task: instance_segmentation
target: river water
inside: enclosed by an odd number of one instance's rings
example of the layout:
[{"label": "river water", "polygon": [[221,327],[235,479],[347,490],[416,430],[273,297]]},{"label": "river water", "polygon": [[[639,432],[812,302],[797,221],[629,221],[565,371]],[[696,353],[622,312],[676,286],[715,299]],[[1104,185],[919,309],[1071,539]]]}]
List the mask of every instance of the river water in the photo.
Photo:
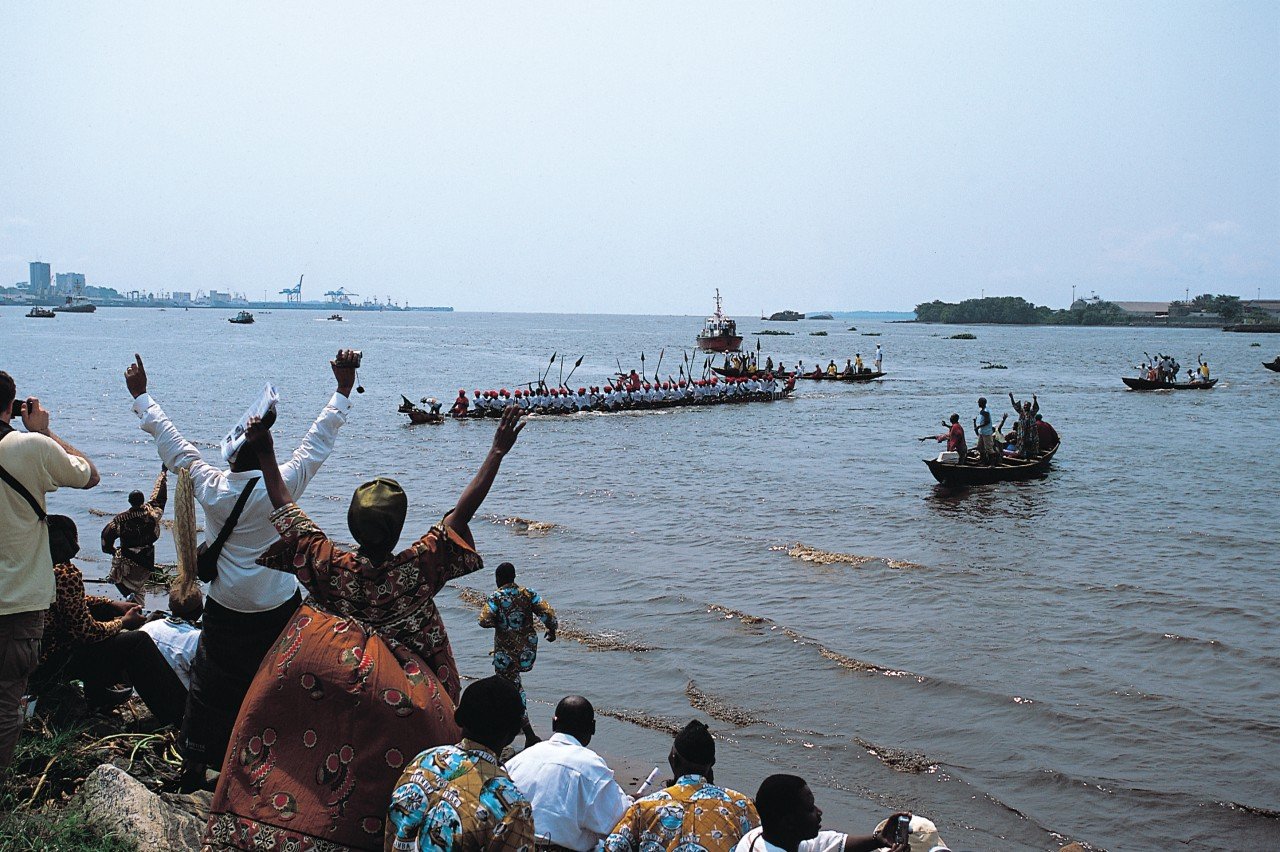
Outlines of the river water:
[{"label": "river water", "polygon": [[[720,738],[717,781],[750,794],[769,773],[790,770],[811,780],[828,827],[865,831],[892,808],[929,814],[955,849],[1055,849],[1069,839],[1108,849],[1280,848],[1280,657],[1277,498],[1280,378],[1259,365],[1280,353],[1280,337],[1185,329],[957,327],[807,321],[770,325],[796,334],[760,339],[775,360],[827,363],[884,346],[886,380],[861,387],[800,382],[795,399],[770,404],[532,420],[473,527],[488,566],[507,560],[558,609],[567,629],[526,678],[535,725],[545,734],[557,698],[579,691],[606,712],[596,746],[647,765],[665,762],[670,725],[706,717]],[[50,504],[80,521],[86,576],[103,576],[109,566],[94,544],[105,514],[123,509],[130,489],[148,490],[157,456],[131,413],[121,374],[136,350],[145,356],[154,396],[212,461],[216,441],[268,380],[280,387],[279,452],[295,445],[333,388],[326,360],[341,345],[364,350],[361,395],[331,457],[300,503],[338,539],[346,540],[345,509],[353,488],[374,474],[398,477],[412,500],[406,534],[425,531],[452,504],[488,448],[492,421],[408,427],[394,410],[401,393],[451,400],[458,388],[510,387],[536,378],[554,350],[569,362],[586,355],[571,384],[602,384],[616,364],[654,367],[675,374],[701,317],[392,313],[353,313],[338,324],[313,311],[259,313],[256,326],[228,325],[229,312],[113,309],[37,322],[3,308],[9,347],[0,365],[55,412],[54,429],[95,459],[105,479],[97,490],[54,494]],[[1065,440],[1047,480],[946,493],[920,461],[939,446],[917,443],[954,410],[968,423],[981,393],[1006,412],[1009,392],[1032,394]],[[1202,351],[1222,381],[1210,392],[1132,393],[1118,381],[1145,352],[1170,351],[1188,366]],[[491,634],[478,628],[467,588],[490,589],[488,569],[439,595],[463,673],[487,675]],[[850,558],[828,563],[803,559],[797,544]],[[533,533],[502,521],[516,516],[555,526]],[[746,333],[766,324],[741,318]],[[977,340],[946,339],[968,329]]]}]

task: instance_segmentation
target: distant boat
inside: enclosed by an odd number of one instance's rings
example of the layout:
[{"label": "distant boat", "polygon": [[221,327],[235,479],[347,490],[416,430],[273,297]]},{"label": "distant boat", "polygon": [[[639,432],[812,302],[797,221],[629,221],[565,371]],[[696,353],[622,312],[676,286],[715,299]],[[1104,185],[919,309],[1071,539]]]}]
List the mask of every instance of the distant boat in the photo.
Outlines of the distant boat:
[{"label": "distant boat", "polygon": [[68,296],[64,304],[53,309],[54,312],[67,313],[92,313],[96,311],[96,306],[85,297],[81,296]]},{"label": "distant boat", "polygon": [[725,316],[722,311],[721,298],[717,287],[715,297],[716,307],[715,312],[705,320],[703,328],[696,337],[697,348],[702,351],[722,353],[739,351],[743,339],[736,331],[736,321]]},{"label": "distant boat", "polygon": [[229,318],[228,322],[235,324],[252,324],[255,322],[254,315],[248,311],[241,310],[234,318]]},{"label": "distant boat", "polygon": [[51,310],[41,307],[32,307],[30,311],[25,316],[29,318],[55,318],[56,314]]},{"label": "distant boat", "polygon": [[808,319],[813,320],[833,320],[834,318],[831,314],[827,313],[820,313],[818,314],[813,314],[808,316]]},{"label": "distant boat", "polygon": [[344,317],[339,313],[335,313],[330,315],[327,319],[331,321],[344,321]]}]

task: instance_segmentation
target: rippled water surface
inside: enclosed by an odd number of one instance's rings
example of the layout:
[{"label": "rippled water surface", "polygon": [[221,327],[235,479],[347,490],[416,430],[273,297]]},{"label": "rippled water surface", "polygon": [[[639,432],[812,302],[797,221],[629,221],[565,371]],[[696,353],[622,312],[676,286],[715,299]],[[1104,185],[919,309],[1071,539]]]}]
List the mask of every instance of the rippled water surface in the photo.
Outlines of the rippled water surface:
[{"label": "rippled water surface", "polygon": [[[535,725],[548,729],[551,705],[563,694],[580,691],[612,715],[597,737],[600,750],[656,764],[665,758],[670,724],[708,715],[721,739],[717,781],[750,793],[772,771],[794,771],[812,780],[828,826],[866,831],[888,810],[903,807],[933,816],[956,849],[1053,849],[1069,838],[1107,849],[1280,848],[1280,660],[1277,498],[1280,378],[1259,365],[1280,353],[1280,337],[1190,330],[951,327],[809,321],[780,325],[795,336],[761,338],[766,355],[811,363],[885,348],[886,380],[862,387],[801,383],[796,399],[772,404],[533,420],[521,437],[473,529],[487,563],[515,561],[522,581],[545,594],[573,630],[543,650],[527,682]],[[340,344],[365,350],[364,386],[335,453],[300,503],[336,537],[345,540],[345,507],[353,487],[376,473],[400,478],[412,500],[407,532],[421,532],[450,507],[489,446],[491,421],[408,427],[394,411],[400,394],[451,399],[459,388],[513,387],[536,378],[552,353],[585,360],[571,384],[601,384],[616,365],[656,367],[675,375],[701,318],[462,314],[349,314],[341,325],[316,312],[266,312],[250,327],[228,325],[226,311],[109,310],[36,322],[2,308],[9,343],[2,365],[55,411],[54,429],[96,459],[105,482],[93,492],[59,492],[52,504],[80,521],[87,576],[103,576],[108,565],[93,545],[103,512],[120,510],[130,489],[147,489],[156,454],[131,413],[121,374],[136,350],[145,356],[155,397],[212,461],[214,443],[267,380],[281,388],[280,453],[296,443],[333,388],[326,360]],[[981,393],[1006,412],[1009,392],[1034,393],[1065,441],[1047,480],[947,493],[920,462],[939,448],[916,442],[954,410],[968,423]],[[1210,392],[1130,393],[1118,381],[1145,352],[1171,351],[1187,366],[1202,351],[1222,381]],[[486,675],[491,634],[476,627],[472,595],[457,587],[439,596],[464,673]],[[540,533],[496,521],[514,516],[555,525]],[[795,545],[866,559],[807,560]],[[487,569],[460,584],[487,591],[493,581]],[[968,329],[978,340],[945,339]]]}]

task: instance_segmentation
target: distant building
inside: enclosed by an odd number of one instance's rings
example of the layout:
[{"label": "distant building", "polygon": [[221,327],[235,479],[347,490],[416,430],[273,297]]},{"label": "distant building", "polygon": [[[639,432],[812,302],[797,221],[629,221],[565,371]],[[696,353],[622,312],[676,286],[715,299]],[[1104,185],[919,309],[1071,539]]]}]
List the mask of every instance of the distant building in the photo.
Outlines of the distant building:
[{"label": "distant building", "polygon": [[1245,300],[1243,304],[1245,308],[1255,308],[1259,310],[1264,311],[1276,318],[1280,318],[1280,300],[1272,300],[1254,299],[1252,300]]},{"label": "distant building", "polygon": [[171,297],[174,302],[181,303],[188,303],[192,301],[192,295],[190,291],[173,291]]},{"label": "distant building", "polygon": [[65,295],[82,293],[85,286],[85,275],[81,273],[56,273],[55,280],[56,293],[60,295]]},{"label": "distant building", "polygon": [[29,292],[33,295],[40,297],[49,296],[51,289],[51,268],[48,263],[40,262],[29,262]]},{"label": "distant building", "polygon": [[1112,303],[1128,314],[1140,317],[1167,317],[1170,303],[1166,301],[1160,302],[1114,301]]}]

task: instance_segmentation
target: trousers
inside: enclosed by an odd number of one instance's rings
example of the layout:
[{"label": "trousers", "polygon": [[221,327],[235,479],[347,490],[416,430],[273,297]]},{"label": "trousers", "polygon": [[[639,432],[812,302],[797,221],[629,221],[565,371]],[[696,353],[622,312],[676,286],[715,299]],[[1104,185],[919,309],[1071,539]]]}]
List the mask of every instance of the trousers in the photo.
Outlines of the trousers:
[{"label": "trousers", "polygon": [[255,613],[243,613],[224,607],[211,597],[207,599],[200,641],[192,665],[191,680],[179,741],[185,763],[220,767],[241,705],[262,661],[301,603],[301,595],[296,592],[292,598],[274,609]]},{"label": "trousers", "polygon": [[44,610],[0,616],[0,768],[7,767],[11,761],[23,723],[20,707],[26,688],[28,678],[38,664],[44,625]]}]

